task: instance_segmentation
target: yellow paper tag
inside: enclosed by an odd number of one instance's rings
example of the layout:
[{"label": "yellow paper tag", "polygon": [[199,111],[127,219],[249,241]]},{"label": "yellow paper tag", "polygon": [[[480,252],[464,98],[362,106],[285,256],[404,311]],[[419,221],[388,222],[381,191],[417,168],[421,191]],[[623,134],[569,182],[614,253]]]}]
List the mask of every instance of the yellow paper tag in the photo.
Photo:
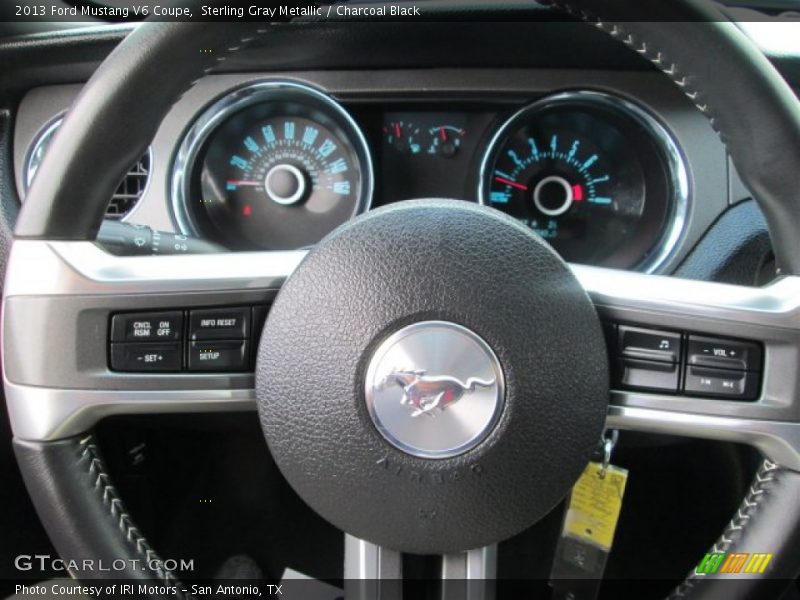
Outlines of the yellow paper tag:
[{"label": "yellow paper tag", "polygon": [[625,469],[609,465],[603,478],[601,477],[602,467],[600,463],[590,462],[572,490],[564,527],[566,535],[595,544],[606,551],[610,551],[622,504],[628,473]]}]

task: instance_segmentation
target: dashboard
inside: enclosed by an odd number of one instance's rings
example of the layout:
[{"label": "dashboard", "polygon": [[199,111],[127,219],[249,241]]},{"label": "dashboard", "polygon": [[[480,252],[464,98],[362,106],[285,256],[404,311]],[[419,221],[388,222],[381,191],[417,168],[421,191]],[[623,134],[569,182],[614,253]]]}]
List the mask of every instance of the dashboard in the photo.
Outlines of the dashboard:
[{"label": "dashboard", "polygon": [[[132,166],[110,203],[107,217],[211,241],[231,251],[309,248],[347,220],[371,209],[414,198],[443,198],[492,206],[543,237],[569,262],[654,272],[668,272],[734,198],[735,177],[723,148],[703,117],[659,74],[539,69],[427,69],[386,71],[269,73],[214,75],[202,79],[170,111],[142,159]],[[21,102],[14,142],[17,187],[22,199],[51,138],[79,87],[67,85],[33,89]]]}]

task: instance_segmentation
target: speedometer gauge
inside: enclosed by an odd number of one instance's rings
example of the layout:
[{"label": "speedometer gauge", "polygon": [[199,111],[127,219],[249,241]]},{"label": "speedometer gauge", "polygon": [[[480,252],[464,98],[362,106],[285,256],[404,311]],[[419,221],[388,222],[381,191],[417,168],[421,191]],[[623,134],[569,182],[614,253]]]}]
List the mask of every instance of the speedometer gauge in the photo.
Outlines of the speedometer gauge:
[{"label": "speedometer gauge", "polygon": [[687,201],[687,176],[678,149],[667,133],[653,117],[628,102],[598,93],[583,92],[558,95],[533,104],[514,115],[498,131],[482,163],[480,190],[481,201],[514,217],[549,241],[566,260],[613,267],[655,270],[668,255],[681,233]]},{"label": "speedometer gauge", "polygon": [[360,172],[355,158],[349,150],[346,140],[326,126],[310,118],[278,116],[265,119],[254,119],[254,124],[241,132],[237,126],[228,140],[222,130],[210,144],[200,181],[202,198],[214,200],[224,183],[224,197],[214,205],[216,209],[223,209],[237,216],[251,217],[259,211],[268,212],[272,203],[282,206],[305,204],[313,212],[336,210],[337,205],[354,206]]},{"label": "speedometer gauge", "polygon": [[368,207],[372,189],[372,174],[369,152],[361,132],[345,110],[324,94],[302,85],[288,82],[270,82],[249,86],[222,99],[203,115],[184,141],[178,156],[173,183],[176,219],[184,232],[202,235],[233,249],[292,249],[314,244],[337,226]]}]

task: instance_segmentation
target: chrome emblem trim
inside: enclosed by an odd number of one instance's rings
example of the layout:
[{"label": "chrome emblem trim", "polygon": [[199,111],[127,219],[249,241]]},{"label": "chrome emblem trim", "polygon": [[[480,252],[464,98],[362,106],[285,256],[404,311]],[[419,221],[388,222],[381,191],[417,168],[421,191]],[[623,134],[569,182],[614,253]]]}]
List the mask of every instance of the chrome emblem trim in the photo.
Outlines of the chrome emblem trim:
[{"label": "chrome emblem trim", "polygon": [[484,340],[466,327],[446,321],[424,321],[405,327],[394,333],[379,346],[370,360],[365,383],[365,396],[369,413],[378,431],[392,445],[409,454],[425,458],[446,458],[458,455],[475,447],[493,430],[501,415],[505,400],[504,377],[497,356]]},{"label": "chrome emblem trim", "polygon": [[463,383],[456,378],[445,376],[432,377],[425,374],[426,370],[398,370],[391,373],[384,378],[378,387],[384,387],[393,383],[400,386],[404,394],[400,404],[408,405],[412,410],[411,416],[416,417],[424,414],[435,417],[436,413],[431,411],[437,408],[442,411],[462,398],[466,392],[474,392],[477,386],[490,387],[495,384],[495,379],[485,380],[474,378],[469,378]]}]

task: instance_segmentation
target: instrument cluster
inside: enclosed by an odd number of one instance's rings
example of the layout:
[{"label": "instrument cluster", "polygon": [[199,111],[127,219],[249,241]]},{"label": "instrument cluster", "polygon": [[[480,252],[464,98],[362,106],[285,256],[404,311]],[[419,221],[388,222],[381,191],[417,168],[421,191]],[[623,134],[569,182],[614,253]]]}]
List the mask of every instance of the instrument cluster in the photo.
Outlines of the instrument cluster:
[{"label": "instrument cluster", "polygon": [[269,81],[249,85],[224,95],[201,113],[185,135],[173,162],[171,194],[174,220],[182,233],[208,238],[233,250],[284,250],[312,246],[339,225],[370,208],[408,199],[439,198],[477,202],[508,214],[544,238],[569,262],[657,272],[683,233],[689,201],[688,175],[680,149],[664,124],[647,109],[622,98],[593,91],[560,92],[527,102],[379,102],[360,99],[343,103],[313,87],[289,81]]}]

